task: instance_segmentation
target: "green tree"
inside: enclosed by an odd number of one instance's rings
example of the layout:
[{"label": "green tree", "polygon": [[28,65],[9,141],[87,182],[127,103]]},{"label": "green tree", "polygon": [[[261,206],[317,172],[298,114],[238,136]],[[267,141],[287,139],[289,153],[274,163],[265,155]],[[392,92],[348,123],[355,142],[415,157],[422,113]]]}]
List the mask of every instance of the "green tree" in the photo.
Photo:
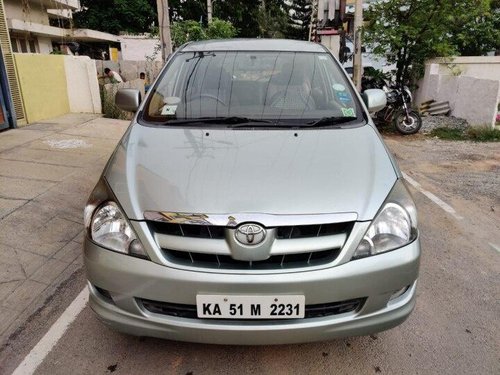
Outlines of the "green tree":
[{"label": "green tree", "polygon": [[[374,53],[386,56],[388,63],[396,63],[396,83],[412,83],[421,77],[424,71],[425,60],[440,56],[448,56],[472,49],[483,52],[491,47],[491,43],[485,41],[484,31],[480,27],[472,34],[468,27],[481,22],[480,16],[492,8],[489,0],[388,0],[388,1],[373,3],[365,15],[366,25],[364,29],[364,42],[373,48]],[[474,38],[479,39],[478,47],[472,43]],[[498,27],[496,33],[498,43]],[[494,34],[495,30],[488,29]]]},{"label": "green tree", "polygon": [[206,0],[169,0],[169,12],[170,18],[172,22],[187,20],[193,20],[198,22],[203,19],[205,20],[207,16],[206,4]]},{"label": "green tree", "polygon": [[[250,1],[246,0],[217,0],[213,2],[213,16],[229,22],[239,30],[239,36],[244,37],[257,37],[259,33],[257,18],[259,7],[259,0],[254,0]],[[206,0],[169,0],[170,17],[172,21],[180,21],[193,20],[207,25],[207,15]]]},{"label": "green tree", "polygon": [[134,33],[140,33],[149,31],[153,23],[157,20],[156,5],[156,0],[80,0],[82,10],[74,13],[73,18],[76,27],[93,29],[105,32],[116,34],[123,31]]},{"label": "green tree", "polygon": [[285,1],[281,0],[262,0],[257,16],[257,20],[259,27],[259,36],[266,38],[282,38],[286,37],[289,30],[289,18],[288,14],[290,6]]},{"label": "green tree", "polygon": [[294,0],[290,2],[290,18],[288,34],[289,38],[304,40],[308,40],[309,32],[309,27],[311,19],[312,7],[312,0]]},{"label": "green tree", "polygon": [[[259,37],[307,39],[312,8],[311,0],[215,0],[213,4],[214,17],[230,22],[238,31],[238,37]],[[116,34],[123,31],[132,33],[153,32],[158,33],[157,6],[156,0],[81,0],[82,10],[74,14],[75,27],[89,28]],[[201,23],[207,28],[207,15],[206,0],[169,0],[169,14],[172,23],[188,21],[195,21],[182,27],[191,28],[191,34],[195,35],[200,32],[195,25]]]},{"label": "green tree", "polygon": [[476,2],[477,6],[473,8],[469,7],[463,10],[465,13],[458,11],[455,20],[452,24],[451,33],[453,36],[453,43],[456,48],[458,54],[465,56],[474,56],[483,55],[489,52],[500,48],[500,0],[488,2],[489,1]]},{"label": "green tree", "polygon": [[204,29],[200,23],[193,20],[187,20],[185,21],[179,21],[171,23],[171,36],[173,44],[174,49],[189,41],[193,41],[207,39],[206,34]]},{"label": "green tree", "polygon": [[210,24],[206,27],[200,23],[193,20],[190,20],[173,22],[171,28],[171,35],[174,46],[176,48],[189,41],[193,41],[210,39],[233,38],[237,33],[237,29],[229,22],[214,18]]},{"label": "green tree", "polygon": [[220,19],[231,22],[239,31],[238,36],[243,37],[255,37],[259,36],[259,26],[257,20],[260,1],[256,0],[218,0],[213,3],[213,8],[214,16]]},{"label": "green tree", "polygon": [[238,31],[230,22],[221,20],[217,18],[214,18],[211,23],[207,26],[206,31],[206,35],[208,39],[223,39],[232,38],[236,35]]}]

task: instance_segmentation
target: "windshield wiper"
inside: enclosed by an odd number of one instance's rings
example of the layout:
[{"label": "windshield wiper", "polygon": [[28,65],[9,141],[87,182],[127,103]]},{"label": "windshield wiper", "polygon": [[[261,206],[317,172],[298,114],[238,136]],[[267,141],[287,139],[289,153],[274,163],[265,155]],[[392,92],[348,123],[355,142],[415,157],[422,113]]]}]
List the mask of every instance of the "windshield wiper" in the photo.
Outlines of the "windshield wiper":
[{"label": "windshield wiper", "polygon": [[232,116],[227,117],[209,117],[186,119],[174,120],[170,120],[164,124],[168,125],[187,124],[193,123],[212,124],[227,124],[231,127],[236,127],[251,123],[272,123],[272,121],[260,119],[256,119],[244,117]]},{"label": "windshield wiper", "polygon": [[176,125],[200,123],[201,124],[215,124],[228,125],[229,128],[235,128],[248,126],[248,124],[259,123],[271,124],[275,127],[291,127],[295,128],[323,126],[334,125],[353,121],[357,119],[357,117],[338,117],[334,116],[326,117],[306,123],[296,124],[281,124],[277,121],[235,116],[229,116],[227,117],[206,117],[186,119],[178,119],[180,120],[173,119],[166,122],[165,125]]},{"label": "windshield wiper", "polygon": [[325,117],[321,118],[318,120],[312,121],[300,126],[301,127],[311,127],[327,125],[335,125],[349,122],[353,121],[357,119],[357,117],[353,117],[351,116],[347,117],[341,116],[328,116],[330,117]]}]

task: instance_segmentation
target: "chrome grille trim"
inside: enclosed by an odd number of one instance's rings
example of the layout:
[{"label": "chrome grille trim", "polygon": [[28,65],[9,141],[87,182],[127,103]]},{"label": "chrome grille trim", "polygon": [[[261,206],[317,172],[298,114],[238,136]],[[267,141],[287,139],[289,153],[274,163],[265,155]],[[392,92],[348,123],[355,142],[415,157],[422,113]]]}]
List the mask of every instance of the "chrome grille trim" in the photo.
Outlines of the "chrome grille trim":
[{"label": "chrome grille trim", "polygon": [[347,239],[347,233],[343,233],[330,236],[301,238],[293,239],[276,239],[271,248],[271,255],[291,254],[322,251],[332,249],[341,249]]},{"label": "chrome grille trim", "polygon": [[[219,239],[187,237],[154,233],[155,240],[160,248],[169,250],[220,255],[231,255],[231,249],[226,240]],[[315,252],[333,249],[338,249],[342,248],[347,239],[347,234],[343,233],[329,236],[300,238],[294,239],[275,239],[269,252],[272,257],[274,255],[293,254]]]},{"label": "chrome grille trim", "polygon": [[158,211],[144,211],[144,219],[149,221],[170,223],[214,226],[235,227],[241,223],[250,222],[256,222],[268,227],[292,226],[331,224],[356,221],[358,217],[356,213],[352,213],[314,214],[286,214],[282,215],[255,213],[221,214],[189,213]]},{"label": "chrome grille trim", "polygon": [[340,248],[335,250],[330,250],[307,253],[273,255],[265,260],[255,261],[237,260],[228,255],[221,255],[205,253],[199,253],[169,250],[163,250],[168,260],[177,265],[185,266],[207,270],[232,270],[261,271],[286,270],[300,268],[306,268],[328,264],[335,260],[340,252]]},{"label": "chrome grille trim", "polygon": [[154,235],[157,243],[160,248],[178,251],[224,255],[230,255],[231,253],[229,246],[224,239],[218,239],[202,238],[178,236],[155,233]]}]

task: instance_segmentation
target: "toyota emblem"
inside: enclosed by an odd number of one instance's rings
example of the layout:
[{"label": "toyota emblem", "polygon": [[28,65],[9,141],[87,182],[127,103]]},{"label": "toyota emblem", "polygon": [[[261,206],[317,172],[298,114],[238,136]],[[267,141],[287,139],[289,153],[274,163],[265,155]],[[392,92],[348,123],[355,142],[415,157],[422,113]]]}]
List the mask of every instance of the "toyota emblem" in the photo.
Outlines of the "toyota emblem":
[{"label": "toyota emblem", "polygon": [[238,227],[235,232],[235,237],[237,241],[244,245],[251,246],[256,245],[260,243],[265,240],[266,234],[266,230],[261,226],[257,224],[243,224]]}]

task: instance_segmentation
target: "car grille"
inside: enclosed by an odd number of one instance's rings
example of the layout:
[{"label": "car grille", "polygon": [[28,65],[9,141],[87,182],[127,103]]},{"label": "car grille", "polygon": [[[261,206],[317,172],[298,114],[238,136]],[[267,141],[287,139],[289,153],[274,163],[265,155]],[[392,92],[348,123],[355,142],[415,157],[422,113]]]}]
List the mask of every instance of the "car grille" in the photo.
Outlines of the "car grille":
[{"label": "car grille", "polygon": [[[153,231],[156,233],[178,236],[198,238],[217,239],[224,239],[225,235],[225,227],[221,226],[209,225],[180,224],[160,222],[151,222],[149,224]],[[353,222],[348,222],[344,223],[310,225],[282,226],[277,228],[277,234],[276,238],[281,239],[288,239],[316,237],[332,235],[349,232],[352,228]]]},{"label": "car grille", "polygon": [[216,239],[223,239],[225,235],[225,227],[221,226],[207,225],[181,224],[168,223],[158,222],[149,222],[150,226],[156,234],[158,233],[176,236],[199,238]]},{"label": "car grille", "polygon": [[[357,311],[362,307],[366,299],[367,298],[359,298],[344,301],[321,304],[309,305],[305,305],[305,319],[309,319],[330,316]],[[196,305],[179,304],[141,299],[136,300],[148,311],[152,313],[191,319],[198,319],[197,314]],[[271,320],[273,319],[259,319],[259,321]],[[233,320],[231,319],[216,319],[219,320]],[[244,321],[249,319],[240,319]]]},{"label": "car grille", "polygon": [[[148,221],[149,227],[168,262],[178,265],[211,269],[240,270],[269,270],[302,268],[325,265],[333,262],[341,252],[343,241],[337,241],[335,245],[326,247],[320,242],[331,239],[348,237],[353,227],[353,222],[326,224],[286,226],[275,227],[276,240],[285,249],[276,254],[271,251],[270,257],[266,260],[250,261],[233,259],[227,247],[225,237],[227,228],[223,226],[196,224],[184,224]],[[300,251],[302,247],[289,252],[287,247],[294,244],[298,241],[304,241],[304,250]]]},{"label": "car grille", "polygon": [[169,260],[178,264],[190,265],[198,267],[206,267],[204,268],[216,267],[220,269],[250,269],[261,270],[283,268],[293,268],[326,264],[335,260],[339,253],[340,249],[315,252],[310,252],[291,254],[275,255],[265,260],[259,261],[242,261],[233,259],[231,256],[225,255],[209,254],[168,250],[163,250]]}]

